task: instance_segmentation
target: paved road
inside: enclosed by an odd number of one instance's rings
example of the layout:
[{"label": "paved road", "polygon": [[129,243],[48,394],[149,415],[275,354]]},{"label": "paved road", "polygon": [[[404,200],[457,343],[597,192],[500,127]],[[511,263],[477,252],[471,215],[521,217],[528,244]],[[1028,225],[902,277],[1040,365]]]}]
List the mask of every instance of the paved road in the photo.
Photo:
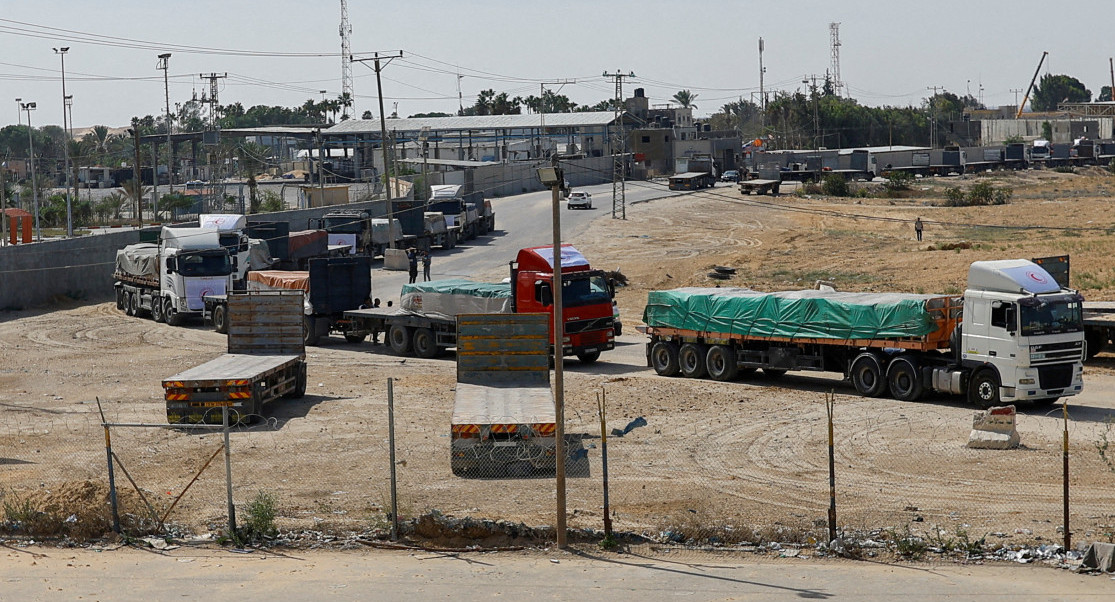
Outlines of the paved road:
[{"label": "paved road", "polygon": [[[545,190],[491,200],[496,214],[497,232],[465,243],[449,251],[436,250],[432,253],[431,274],[434,279],[460,278],[497,280],[509,276],[508,265],[520,248],[552,244],[552,209],[551,194]],[[566,210],[563,198],[559,213],[563,237],[572,235],[582,230],[594,219],[610,219],[612,187],[608,184],[576,188],[593,195],[593,210]],[[389,299],[397,301],[401,286],[409,280],[406,272],[385,270],[377,267],[373,271],[373,296],[378,297],[385,303]],[[628,182],[626,198],[628,205],[680,194],[667,190],[661,184]]]},{"label": "paved road", "polygon": [[196,600],[377,600],[486,599],[506,597],[515,600],[796,600],[807,599],[868,601],[1008,598],[1012,601],[1047,600],[1109,600],[1113,588],[1110,576],[1085,576],[1043,566],[890,565],[836,560],[729,558],[695,555],[666,559],[617,554],[582,556],[559,552],[529,553],[448,554],[367,550],[263,552],[240,554],[228,550],[180,549],[164,553],[127,549],[108,552],[47,548],[3,548],[0,566],[0,600]]}]

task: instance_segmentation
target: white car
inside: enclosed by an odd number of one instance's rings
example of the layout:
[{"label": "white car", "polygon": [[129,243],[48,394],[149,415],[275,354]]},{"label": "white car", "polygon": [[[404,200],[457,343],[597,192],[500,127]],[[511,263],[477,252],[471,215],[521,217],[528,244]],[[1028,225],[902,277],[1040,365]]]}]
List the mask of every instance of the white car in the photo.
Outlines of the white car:
[{"label": "white car", "polygon": [[575,191],[570,193],[567,203],[567,208],[572,209],[577,208],[592,209],[592,201],[591,196],[589,193],[581,191]]}]

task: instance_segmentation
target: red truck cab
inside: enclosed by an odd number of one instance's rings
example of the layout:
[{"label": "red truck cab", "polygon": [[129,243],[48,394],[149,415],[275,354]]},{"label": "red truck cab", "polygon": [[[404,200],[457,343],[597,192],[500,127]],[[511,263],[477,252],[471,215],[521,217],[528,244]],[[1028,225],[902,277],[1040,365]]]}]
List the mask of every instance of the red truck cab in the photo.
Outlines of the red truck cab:
[{"label": "red truck cab", "polygon": [[[584,255],[567,243],[561,247],[562,299],[564,323],[563,356],[576,355],[583,363],[591,363],[597,360],[601,352],[614,349],[614,319],[612,302],[613,292],[603,271],[592,269]],[[515,261],[511,263],[512,299],[512,311],[516,313],[553,313],[553,246],[539,246],[520,250]],[[553,342],[553,324],[550,320],[550,337]]]}]

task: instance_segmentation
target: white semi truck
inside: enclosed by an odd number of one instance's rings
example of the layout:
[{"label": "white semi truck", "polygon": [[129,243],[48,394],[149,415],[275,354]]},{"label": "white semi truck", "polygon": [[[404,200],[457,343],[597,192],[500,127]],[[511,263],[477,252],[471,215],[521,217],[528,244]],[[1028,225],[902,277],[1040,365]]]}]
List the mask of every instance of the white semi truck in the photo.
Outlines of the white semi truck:
[{"label": "white semi truck", "polygon": [[148,314],[157,322],[179,325],[190,315],[202,315],[204,308],[203,296],[224,293],[232,289],[233,269],[228,250],[220,244],[219,231],[214,228],[177,228],[163,227],[158,244],[142,243],[128,246],[118,251],[114,276],[117,307],[130,315]]},{"label": "white semi truck", "polygon": [[774,378],[792,370],[842,372],[862,396],[875,397],[889,394],[898,400],[915,401],[930,391],[967,396],[970,403],[985,408],[1003,403],[1052,404],[1060,398],[1081,393],[1085,346],[1081,296],[1076,291],[1061,287],[1045,269],[1029,260],[976,261],[969,268],[968,287],[963,296],[890,293],[851,293],[812,290],[763,293],[747,289],[691,288],[650,292],[645,313],[648,363],[661,375],[730,380],[759,368]]}]

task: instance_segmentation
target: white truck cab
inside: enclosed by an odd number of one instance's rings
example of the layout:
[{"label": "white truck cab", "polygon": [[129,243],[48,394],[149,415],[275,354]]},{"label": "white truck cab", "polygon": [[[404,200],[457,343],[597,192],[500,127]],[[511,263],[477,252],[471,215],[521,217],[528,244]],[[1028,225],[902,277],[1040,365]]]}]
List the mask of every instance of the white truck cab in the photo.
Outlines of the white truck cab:
[{"label": "white truck cab", "polygon": [[[209,228],[217,230],[220,244],[228,250],[233,267],[233,287],[241,291],[245,286],[247,273],[252,267],[250,263],[250,241],[247,232],[248,221],[245,215],[239,214],[200,214],[199,219],[200,228]],[[264,266],[255,266],[259,269]]]},{"label": "white truck cab", "polygon": [[1027,260],[974,261],[969,270],[968,287],[964,294],[963,325],[961,329],[960,358],[962,365],[970,370],[969,389],[985,403],[1012,403],[1018,401],[1047,401],[1080,393],[1083,387],[1082,377],[1085,348],[1082,318],[1082,298],[1076,291],[1062,288],[1045,269]]},{"label": "white truck cab", "polygon": [[179,322],[179,316],[190,314],[201,314],[204,309],[203,297],[207,295],[224,295],[231,289],[232,266],[227,249],[220,244],[219,231],[215,228],[179,228],[163,227],[160,237],[159,295],[163,298],[164,315],[167,323]]}]

